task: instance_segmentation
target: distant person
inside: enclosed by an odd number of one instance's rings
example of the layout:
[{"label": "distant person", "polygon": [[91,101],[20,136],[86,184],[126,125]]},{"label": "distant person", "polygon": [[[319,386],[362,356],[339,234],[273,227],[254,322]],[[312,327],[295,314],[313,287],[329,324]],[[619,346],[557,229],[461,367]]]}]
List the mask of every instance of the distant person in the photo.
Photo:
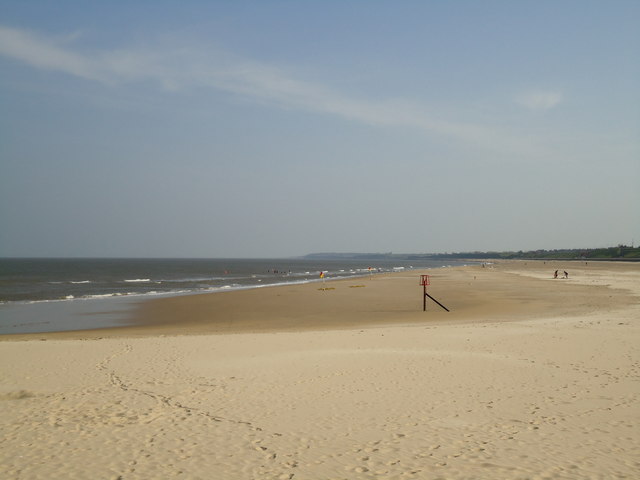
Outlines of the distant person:
[{"label": "distant person", "polygon": [[558,277],[558,271],[557,269],[554,273],[554,277],[552,278],[557,279]]},{"label": "distant person", "polygon": [[569,278],[569,275],[567,271],[564,271],[564,278],[567,279]]}]

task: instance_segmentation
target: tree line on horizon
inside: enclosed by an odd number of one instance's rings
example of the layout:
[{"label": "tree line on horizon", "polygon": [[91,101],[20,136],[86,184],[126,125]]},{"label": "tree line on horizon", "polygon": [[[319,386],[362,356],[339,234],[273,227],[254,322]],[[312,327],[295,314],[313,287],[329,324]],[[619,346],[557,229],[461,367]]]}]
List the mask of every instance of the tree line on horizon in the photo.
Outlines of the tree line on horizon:
[{"label": "tree line on horizon", "polygon": [[450,253],[399,254],[387,253],[315,253],[304,256],[305,258],[318,259],[352,259],[356,260],[395,259],[415,260],[424,259],[536,259],[545,260],[549,259],[564,260],[640,260],[640,247],[619,245],[614,247],[579,249],[559,249],[549,250],[543,249],[527,251],[481,251]]},{"label": "tree line on horizon", "polygon": [[562,259],[566,260],[607,259],[613,260],[618,259],[633,260],[635,259],[640,260],[640,247],[636,247],[623,245],[619,245],[615,247],[594,248],[584,249],[561,249],[547,250],[543,249],[528,251],[522,251],[474,252],[449,253],[429,255],[430,258],[440,258],[495,259]]}]

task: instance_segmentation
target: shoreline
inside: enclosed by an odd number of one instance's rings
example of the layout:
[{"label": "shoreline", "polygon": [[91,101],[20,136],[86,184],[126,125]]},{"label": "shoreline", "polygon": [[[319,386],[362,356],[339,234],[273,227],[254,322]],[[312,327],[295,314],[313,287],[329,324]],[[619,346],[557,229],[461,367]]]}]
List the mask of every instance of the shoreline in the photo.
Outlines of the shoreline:
[{"label": "shoreline", "polygon": [[[2,289],[3,299],[0,303],[0,335],[82,330],[123,326],[120,304],[140,303],[154,299],[251,289],[269,286],[281,286],[320,282],[320,271],[326,272],[326,281],[337,279],[353,279],[370,276],[373,268],[375,273],[413,270],[415,266],[405,262],[384,262],[369,268],[353,261],[312,263],[300,261],[276,262],[267,259],[223,260],[146,260],[142,259],[122,260],[66,260],[47,259],[4,264],[0,260],[0,269],[7,268],[2,278],[14,278]],[[438,268],[444,266],[438,262],[423,262],[419,268]],[[450,266],[463,264],[454,262]],[[119,310],[116,316],[112,310]]]},{"label": "shoreline", "polygon": [[[209,293],[163,297],[129,302],[134,306],[122,319],[127,325],[103,328],[35,333],[0,334],[0,341],[16,341],[34,339],[89,339],[121,337],[144,337],[160,335],[186,335],[337,330],[395,325],[469,323],[488,321],[510,321],[548,315],[554,307],[556,315],[579,315],[592,308],[622,308],[633,300],[622,292],[607,292],[585,280],[587,274],[611,268],[621,271],[638,271],[638,264],[605,263],[589,264],[581,260],[554,262],[535,260],[488,260],[482,264],[423,270],[418,269],[345,279],[273,286]],[[429,274],[432,280],[427,292],[451,311],[447,313],[428,299],[426,312],[422,312],[422,288],[418,283],[420,274]],[[570,269],[570,279],[552,279],[554,269]],[[553,303],[568,290],[572,292],[558,306]]]}]

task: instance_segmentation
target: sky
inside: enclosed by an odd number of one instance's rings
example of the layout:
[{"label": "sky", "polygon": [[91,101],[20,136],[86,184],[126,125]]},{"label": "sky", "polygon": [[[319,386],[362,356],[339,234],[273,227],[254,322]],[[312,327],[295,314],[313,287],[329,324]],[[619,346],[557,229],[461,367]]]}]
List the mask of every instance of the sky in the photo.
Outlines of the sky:
[{"label": "sky", "polygon": [[604,247],[640,243],[640,28],[640,2],[634,1],[187,1],[0,1],[0,257],[286,257],[315,252],[374,252],[421,253]]}]

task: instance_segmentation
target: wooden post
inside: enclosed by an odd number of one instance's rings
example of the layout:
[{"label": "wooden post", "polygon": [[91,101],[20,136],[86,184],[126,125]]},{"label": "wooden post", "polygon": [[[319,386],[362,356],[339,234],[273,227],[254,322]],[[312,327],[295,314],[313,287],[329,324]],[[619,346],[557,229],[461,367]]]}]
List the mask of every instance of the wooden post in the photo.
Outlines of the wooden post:
[{"label": "wooden post", "polygon": [[420,283],[423,287],[423,311],[426,311],[426,306],[427,288],[426,288],[430,283],[429,279],[429,275],[421,275],[420,278]]},{"label": "wooden post", "polygon": [[423,294],[424,292],[423,299],[423,311],[426,311],[426,300],[427,294],[426,289],[426,285],[423,285]]}]

